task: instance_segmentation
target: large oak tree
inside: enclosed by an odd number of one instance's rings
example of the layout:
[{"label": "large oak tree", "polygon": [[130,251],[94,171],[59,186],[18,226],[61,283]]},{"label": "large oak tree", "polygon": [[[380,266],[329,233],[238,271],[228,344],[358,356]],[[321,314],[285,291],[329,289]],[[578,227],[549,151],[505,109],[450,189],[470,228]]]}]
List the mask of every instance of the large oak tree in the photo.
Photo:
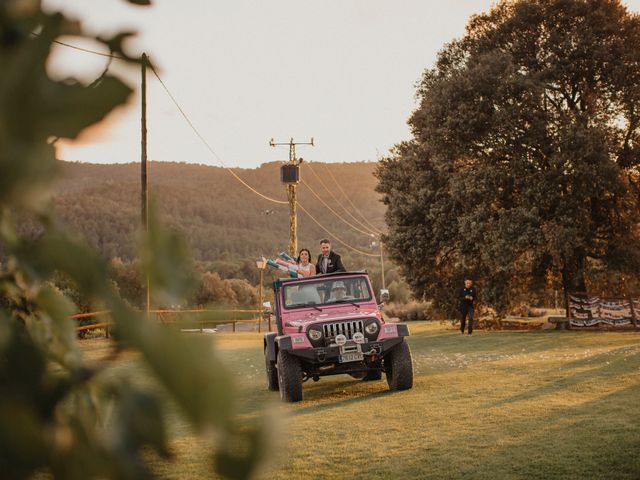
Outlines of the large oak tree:
[{"label": "large oak tree", "polygon": [[444,46],[434,67],[425,72],[417,91],[419,106],[409,120],[414,138],[395,147],[390,157],[382,160],[377,171],[389,229],[387,245],[392,258],[402,266],[415,295],[435,299],[438,306],[453,305],[454,286],[467,274],[482,281],[484,301],[503,312],[518,291],[540,291],[551,277],[559,279],[565,291],[585,290],[592,269],[638,272],[640,265],[640,236],[638,227],[640,190],[640,19],[617,0],[529,0],[500,2],[488,13],[471,17],[464,37]]}]

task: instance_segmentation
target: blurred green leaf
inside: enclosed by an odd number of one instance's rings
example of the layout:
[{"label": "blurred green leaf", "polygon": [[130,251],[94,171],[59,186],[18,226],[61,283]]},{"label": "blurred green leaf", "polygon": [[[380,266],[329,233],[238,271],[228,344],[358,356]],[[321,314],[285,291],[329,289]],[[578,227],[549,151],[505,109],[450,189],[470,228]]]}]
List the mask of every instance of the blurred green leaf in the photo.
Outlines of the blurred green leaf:
[{"label": "blurred green leaf", "polygon": [[119,438],[116,443],[118,449],[135,451],[139,453],[141,448],[146,445],[153,447],[156,452],[165,457],[170,455],[168,448],[166,431],[161,403],[157,395],[138,390],[128,382],[120,384],[117,393],[119,398],[117,418],[111,427]]},{"label": "blurred green leaf", "polygon": [[230,479],[239,480],[251,478],[256,474],[259,466],[263,463],[271,435],[267,435],[269,430],[266,425],[265,425],[233,435],[220,449],[214,456],[214,462],[216,466],[216,471],[225,477]]},{"label": "blurred green leaf", "polygon": [[86,127],[100,121],[117,105],[124,104],[132,92],[124,83],[106,74],[99,83],[91,88],[86,88],[78,82],[63,84],[52,82],[46,88],[47,92],[41,100],[43,104],[33,113],[39,113],[42,119],[40,127],[43,134],[56,137],[75,138]]},{"label": "blurred green leaf", "polygon": [[117,332],[127,345],[139,349],[155,374],[195,425],[202,430],[212,427],[227,428],[230,424],[230,420],[233,409],[233,398],[234,390],[230,375],[214,352],[211,337],[190,337],[151,321],[145,320],[122,304],[118,303],[112,306],[113,315],[117,322]]},{"label": "blurred green leaf", "polygon": [[[165,458],[170,455],[162,405],[156,393],[141,390],[116,375],[110,379],[100,374],[107,362],[91,365],[82,360],[75,335],[75,322],[68,317],[76,307],[50,283],[53,274],[67,278],[76,285],[86,303],[98,301],[110,308],[119,342],[140,352],[161,384],[201,432],[215,431],[243,446],[238,450],[224,447],[219,464],[228,475],[237,478],[253,473],[266,443],[259,430],[239,434],[233,426],[233,391],[231,379],[215,353],[210,337],[188,337],[151,321],[122,302],[108,280],[106,265],[94,251],[67,236],[56,224],[48,192],[58,167],[53,144],[58,137],[76,138],[83,129],[103,119],[115,106],[125,103],[132,91],[119,79],[106,75],[89,88],[72,79],[60,82],[48,78],[46,68],[53,42],[62,34],[84,36],[80,23],[67,20],[62,14],[44,14],[39,1],[0,3],[0,235],[0,241],[10,260],[0,269],[0,477],[5,478],[32,478],[34,474],[68,479],[103,478],[134,479],[152,477],[149,459],[149,447]],[[192,268],[184,239],[160,227],[152,213],[148,232],[143,242],[144,274],[149,277],[156,302],[176,302],[193,287]],[[94,38],[131,63],[140,61],[125,54],[123,46],[131,32],[121,32],[108,39]],[[12,212],[17,210],[37,218],[30,237],[19,235]],[[149,1],[129,0],[133,4],[146,5]]]},{"label": "blurred green leaf", "polygon": [[37,240],[23,241],[14,249],[14,253],[23,267],[34,279],[45,280],[56,270],[64,271],[74,280],[82,291],[88,294],[106,294],[108,288],[106,280],[106,266],[96,253],[86,246],[71,240],[60,233],[54,231],[46,234]]},{"label": "blurred green leaf", "polygon": [[129,37],[136,36],[135,32],[120,32],[110,38],[100,37],[96,39],[107,46],[112,54],[122,61],[123,60],[129,62],[139,64],[141,60],[139,57],[130,56],[125,50],[123,45]]},{"label": "blurred green leaf", "polygon": [[76,322],[68,317],[75,312],[75,306],[65,297],[51,288],[45,287],[39,291],[36,300],[38,304],[42,309],[42,313],[37,319],[33,318],[29,326],[32,333],[38,326],[40,331],[39,340],[41,345],[48,351],[51,358],[70,368],[77,368],[81,362],[81,354],[76,345]]},{"label": "blurred green leaf", "polygon": [[[54,419],[55,407],[70,390],[71,384],[64,376],[48,376],[45,356],[38,346],[34,344],[24,326],[17,322],[9,322],[10,328],[9,337],[2,340],[0,354],[0,466],[6,466],[2,474],[9,474],[8,478],[21,478],[45,462],[48,456],[45,433],[47,427]],[[3,337],[7,330],[3,328]]]},{"label": "blurred green leaf", "polygon": [[[43,142],[33,146],[29,140],[13,142],[9,147],[0,149],[0,202],[20,205],[32,208],[40,207],[49,196],[51,179],[58,173],[58,165],[55,159],[53,147]],[[0,135],[2,135],[2,126],[0,125]],[[0,114],[0,123],[3,119]]]},{"label": "blurred green leaf", "polygon": [[142,269],[148,273],[151,293],[156,303],[167,304],[179,303],[195,286],[195,280],[193,274],[193,264],[184,238],[175,233],[161,227],[155,213],[155,209],[151,208],[149,218],[148,231],[143,235],[142,250]]}]

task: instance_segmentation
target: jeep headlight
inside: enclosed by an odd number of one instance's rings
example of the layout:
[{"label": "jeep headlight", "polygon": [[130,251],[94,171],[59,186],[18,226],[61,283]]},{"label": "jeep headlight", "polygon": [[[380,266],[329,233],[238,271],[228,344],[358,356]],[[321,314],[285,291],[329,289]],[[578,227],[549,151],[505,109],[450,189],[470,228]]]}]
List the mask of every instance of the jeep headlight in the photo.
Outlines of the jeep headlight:
[{"label": "jeep headlight", "polygon": [[378,323],[374,321],[372,321],[365,326],[365,332],[369,334],[369,335],[373,335],[377,333],[379,328]]},{"label": "jeep headlight", "polygon": [[321,339],[323,335],[322,331],[318,329],[314,328],[310,328],[308,331],[308,335],[311,340],[313,341],[317,341]]}]

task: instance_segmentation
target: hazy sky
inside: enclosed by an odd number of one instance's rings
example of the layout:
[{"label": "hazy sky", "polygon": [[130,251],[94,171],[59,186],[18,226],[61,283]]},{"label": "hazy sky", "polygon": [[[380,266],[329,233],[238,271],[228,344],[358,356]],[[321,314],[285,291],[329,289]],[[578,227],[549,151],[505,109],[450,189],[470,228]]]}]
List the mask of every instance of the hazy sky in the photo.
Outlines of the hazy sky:
[{"label": "hazy sky", "polygon": [[[373,160],[386,154],[391,146],[410,136],[406,121],[415,106],[415,85],[424,69],[431,67],[442,45],[463,34],[469,16],[489,9],[493,0],[326,0],[322,1],[276,0],[156,0],[151,8],[134,7],[117,0],[44,0],[45,7],[81,18],[90,32],[105,34],[121,28],[139,31],[139,36],[128,44],[130,53],[146,51],[160,70],[161,77],[198,129],[228,167],[255,167],[265,162],[288,159],[288,149],[268,147],[269,139],[307,141],[313,136],[317,146],[299,148],[298,155],[310,160],[327,162]],[[188,126],[152,74],[148,74],[148,150],[150,159],[219,165],[218,160],[207,150]],[[139,161],[140,155],[140,97],[136,95],[128,106],[109,115],[107,124],[91,131],[73,144],[63,144],[58,151],[58,158],[99,163]],[[89,82],[99,75],[106,63],[104,58],[59,46],[55,48],[49,65],[52,74],[63,70]],[[118,61],[112,62],[112,71],[125,74],[137,90],[140,71],[126,71]],[[64,41],[95,50],[96,45],[66,36]],[[640,10],[640,0],[625,1],[632,11]]]}]

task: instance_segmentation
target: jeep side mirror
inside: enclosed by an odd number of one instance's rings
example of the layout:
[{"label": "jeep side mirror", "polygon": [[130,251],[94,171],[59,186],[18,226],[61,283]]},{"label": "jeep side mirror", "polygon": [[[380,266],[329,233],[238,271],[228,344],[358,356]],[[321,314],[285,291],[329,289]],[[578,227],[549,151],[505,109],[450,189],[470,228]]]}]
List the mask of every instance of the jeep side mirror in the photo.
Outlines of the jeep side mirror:
[{"label": "jeep side mirror", "polygon": [[379,295],[380,301],[381,303],[388,302],[390,299],[390,294],[388,289],[381,289]]},{"label": "jeep side mirror", "polygon": [[264,310],[267,312],[271,312],[271,302],[269,301],[264,301],[262,305]]}]

